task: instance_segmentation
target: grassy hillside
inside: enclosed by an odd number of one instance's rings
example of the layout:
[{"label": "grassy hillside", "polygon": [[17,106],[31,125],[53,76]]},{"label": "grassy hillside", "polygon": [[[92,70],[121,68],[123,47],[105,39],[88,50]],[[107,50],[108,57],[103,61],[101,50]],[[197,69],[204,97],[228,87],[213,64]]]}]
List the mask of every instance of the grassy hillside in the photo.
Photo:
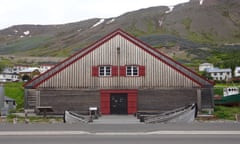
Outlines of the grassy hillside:
[{"label": "grassy hillside", "polygon": [[[223,45],[226,43],[239,43],[240,33],[240,15],[239,10],[240,4],[240,0],[219,0],[213,1],[209,0],[205,0],[201,6],[198,1],[191,1],[187,3],[176,5],[170,13],[168,6],[159,6],[141,9],[125,13],[117,17],[104,19],[102,23],[94,27],[93,26],[103,19],[98,18],[90,19],[73,23],[58,25],[23,25],[13,26],[0,31],[0,54],[11,54],[25,56],[54,56],[63,57],[68,56],[77,51],[101,38],[107,34],[119,28],[120,28],[134,36],[145,39],[151,46],[156,47],[167,46],[167,48],[176,46],[180,46],[180,51],[185,52],[184,56],[189,58],[189,61],[193,61],[193,59],[206,60],[210,53],[201,49],[207,47],[209,50],[216,46]],[[174,55],[176,59],[181,60],[181,56]],[[161,35],[166,38],[161,39]],[[29,35],[25,33],[29,31]],[[153,37],[156,37],[154,41]]]},{"label": "grassy hillside", "polygon": [[23,38],[13,42],[14,43],[10,43],[5,46],[0,51],[0,53],[4,54],[15,53],[21,51],[27,51],[31,49],[40,48],[44,48],[44,46],[47,42],[49,38],[48,36],[35,36],[37,37],[33,37]]}]

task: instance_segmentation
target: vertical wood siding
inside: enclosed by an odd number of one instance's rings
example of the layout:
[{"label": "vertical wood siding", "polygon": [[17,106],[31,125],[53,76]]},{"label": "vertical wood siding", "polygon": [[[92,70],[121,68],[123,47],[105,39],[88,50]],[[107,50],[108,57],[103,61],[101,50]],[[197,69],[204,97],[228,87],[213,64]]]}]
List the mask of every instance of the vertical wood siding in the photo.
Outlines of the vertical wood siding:
[{"label": "vertical wood siding", "polygon": [[[172,68],[155,57],[146,52],[120,35],[117,35],[111,39],[86,55],[77,61],[68,66],[63,70],[48,79],[39,85],[40,88],[105,88],[109,89],[114,88],[148,88],[171,87],[199,87],[199,85],[194,82],[190,79],[186,77],[179,72]],[[92,77],[92,67],[100,65],[110,65],[117,66],[134,65],[138,65],[145,66],[145,76],[137,77],[120,76],[108,77]],[[120,49],[120,54],[118,54],[117,50],[118,46]]]}]

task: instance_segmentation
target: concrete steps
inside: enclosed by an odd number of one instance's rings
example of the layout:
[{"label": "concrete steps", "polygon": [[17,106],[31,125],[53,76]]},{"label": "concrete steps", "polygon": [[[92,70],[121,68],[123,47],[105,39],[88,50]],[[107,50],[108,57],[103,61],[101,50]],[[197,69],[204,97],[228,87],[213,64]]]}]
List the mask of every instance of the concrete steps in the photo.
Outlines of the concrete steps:
[{"label": "concrete steps", "polygon": [[140,123],[139,119],[138,119],[132,115],[104,115],[98,118],[99,119],[94,119],[92,124],[140,124]]}]

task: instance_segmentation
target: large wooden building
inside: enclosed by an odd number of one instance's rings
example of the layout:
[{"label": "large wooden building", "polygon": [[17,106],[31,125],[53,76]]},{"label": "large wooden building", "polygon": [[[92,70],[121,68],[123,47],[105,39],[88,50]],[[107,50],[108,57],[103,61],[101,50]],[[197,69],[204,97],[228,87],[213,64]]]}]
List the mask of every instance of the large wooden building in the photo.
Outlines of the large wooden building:
[{"label": "large wooden building", "polygon": [[163,111],[168,110],[191,103],[197,103],[200,108],[213,108],[213,84],[189,69],[132,36],[123,31],[118,29],[89,46],[73,55],[38,77],[29,82],[24,85],[25,89],[25,108],[34,108],[44,106],[52,107],[54,113],[61,114],[66,110],[79,111],[86,111],[91,107],[99,107],[101,114],[132,114],[138,111]]}]

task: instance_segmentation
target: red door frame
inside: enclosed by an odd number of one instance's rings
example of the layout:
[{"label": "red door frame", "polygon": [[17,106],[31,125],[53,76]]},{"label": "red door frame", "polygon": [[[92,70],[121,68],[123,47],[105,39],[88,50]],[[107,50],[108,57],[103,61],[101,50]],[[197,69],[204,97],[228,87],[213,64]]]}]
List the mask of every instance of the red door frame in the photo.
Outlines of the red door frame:
[{"label": "red door frame", "polygon": [[100,110],[102,114],[110,114],[110,95],[114,93],[127,93],[128,95],[128,108],[127,106],[128,110],[128,114],[133,114],[137,112],[137,90],[100,90]]}]

